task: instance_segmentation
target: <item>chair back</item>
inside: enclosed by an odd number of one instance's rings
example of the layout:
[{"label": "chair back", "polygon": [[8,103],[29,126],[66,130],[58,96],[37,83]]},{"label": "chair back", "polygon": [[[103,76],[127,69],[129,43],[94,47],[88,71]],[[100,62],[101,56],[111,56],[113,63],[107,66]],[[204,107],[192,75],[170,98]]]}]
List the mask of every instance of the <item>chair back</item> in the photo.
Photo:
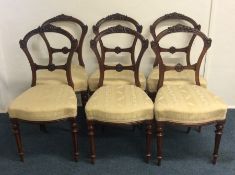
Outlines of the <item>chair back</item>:
[{"label": "chair back", "polygon": [[[208,49],[210,48],[211,44],[211,39],[206,36],[205,34],[198,30],[190,27],[179,24],[176,25],[171,27],[170,27],[165,30],[164,30],[157,35],[154,41],[151,42],[151,46],[156,55],[156,56],[159,61],[159,74],[158,89],[162,87],[164,79],[164,75],[166,71],[174,70],[178,72],[180,72],[186,69],[190,69],[195,71],[195,83],[200,86],[199,73],[201,64],[204,57]],[[184,48],[176,48],[173,46],[169,48],[164,48],[159,45],[160,41],[165,37],[174,33],[189,33],[195,35],[195,37],[200,37],[203,42],[203,47],[197,60],[196,63],[188,65],[183,65],[179,63],[174,66],[165,65],[163,61],[163,59],[161,55],[162,52],[168,52],[172,53],[179,52],[187,52],[188,48],[188,46]]]},{"label": "chair back", "polygon": [[[122,25],[117,25],[117,26],[106,29],[97,34],[94,39],[90,41],[90,46],[91,48],[94,52],[97,58],[99,66],[100,74],[98,87],[101,87],[103,84],[104,76],[104,72],[107,70],[115,70],[118,72],[120,72],[124,70],[131,70],[134,72],[135,84],[136,86],[140,87],[139,74],[139,68],[142,57],[148,46],[148,40],[145,40],[143,36],[138,32],[127,27],[121,26]],[[107,47],[101,42],[102,38],[108,35],[117,34],[117,33],[126,35],[129,37],[133,37],[139,40],[141,44],[140,51],[137,57],[136,58],[134,53],[135,51],[136,44],[131,46],[127,48],[122,48],[118,46],[114,48],[111,48]],[[108,52],[113,52],[117,54],[118,54],[122,52],[129,52],[131,55],[131,65],[126,66],[119,63],[114,66],[105,64],[105,53],[107,53]],[[98,43],[102,43],[100,45],[101,50],[98,50]]]},{"label": "chair back", "polygon": [[[155,21],[150,27],[150,32],[155,42],[158,34],[156,32],[156,28],[162,24],[164,22],[172,20],[176,20],[180,22],[184,22],[185,23],[184,25],[190,26],[188,27],[192,27],[195,29],[201,30],[201,26],[200,25],[196,23],[196,21],[189,17],[182,14],[180,14],[175,12],[173,13],[167,14],[163,16],[162,16]],[[172,47],[170,50],[166,50],[169,51],[170,53],[174,53],[178,51],[185,50],[186,50],[186,61],[187,65],[190,65],[190,56],[192,45],[196,37],[197,36],[193,34],[190,38],[187,48],[187,50],[184,48],[179,48],[176,50],[175,51]],[[156,56],[153,67],[158,66],[158,61]]]},{"label": "chair back", "polygon": [[[50,24],[48,24],[39,27],[27,33],[22,40],[19,41],[20,46],[26,55],[30,64],[32,72],[32,82],[31,86],[35,86],[37,78],[36,74],[37,70],[39,70],[46,69],[50,71],[54,71],[58,69],[65,70],[68,84],[72,87],[74,87],[74,86],[71,75],[71,63],[73,55],[77,45],[77,41],[71,34],[64,30],[58,27],[54,26]],[[48,54],[48,63],[47,65],[37,64],[34,59],[31,53],[30,52],[28,45],[29,40],[35,35],[39,35],[43,40],[47,48]],[[50,43],[46,35],[46,33],[55,33],[61,35],[65,37],[70,41],[71,47],[70,48],[66,47],[60,48],[53,48]],[[55,53],[59,53],[68,54],[65,64],[58,64],[54,63],[53,54]]]},{"label": "chair back", "polygon": [[[78,61],[80,66],[85,67],[83,59],[82,51],[84,39],[86,35],[88,30],[88,26],[86,25],[80,20],[71,16],[67,16],[67,15],[62,14],[55,17],[49,19],[45,21],[42,25],[43,26],[49,24],[51,24],[57,26],[57,23],[64,22],[69,23],[76,24],[77,29],[80,28],[81,30],[81,35],[75,37],[78,41],[75,52],[77,53],[78,57]],[[61,27],[60,25],[59,27]]]}]

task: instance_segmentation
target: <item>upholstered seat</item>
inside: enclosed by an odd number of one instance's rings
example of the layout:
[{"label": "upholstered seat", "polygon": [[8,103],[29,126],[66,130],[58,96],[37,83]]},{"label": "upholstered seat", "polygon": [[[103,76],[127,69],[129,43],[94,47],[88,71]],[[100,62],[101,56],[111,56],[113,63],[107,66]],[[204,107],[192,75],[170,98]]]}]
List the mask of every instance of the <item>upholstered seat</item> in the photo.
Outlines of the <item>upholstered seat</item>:
[{"label": "upholstered seat", "polygon": [[[174,85],[191,84],[191,85],[195,84],[195,71],[191,70],[185,70],[181,72],[178,72],[173,70],[171,71],[166,71],[164,77],[164,85]],[[157,90],[157,86],[159,78],[159,71],[158,67],[155,67],[149,75],[147,79],[147,88],[149,92],[156,92]],[[201,86],[206,88],[207,84],[205,79],[201,76],[200,75],[200,80]]]},{"label": "upholstered seat", "polygon": [[[120,85],[131,84],[135,84],[134,73],[133,71],[129,70],[124,70],[120,72],[118,72],[115,70],[106,70],[105,72],[103,85]],[[91,74],[88,80],[89,89],[92,91],[95,91],[98,87],[99,77],[100,75],[99,70],[96,70],[95,72]],[[144,74],[143,73],[139,73],[139,79],[141,86],[141,87],[144,91],[146,87],[146,79]]]},{"label": "upholstered seat", "polygon": [[103,86],[98,89],[91,97],[87,103],[86,107],[86,111],[87,119],[90,120],[113,123],[128,123],[154,119],[153,118],[153,103],[151,100],[142,89],[133,85],[120,85],[118,86]]},{"label": "upholstered seat", "polygon": [[13,101],[9,107],[8,113],[10,118],[15,118],[30,121],[52,121],[67,118],[77,117],[77,101],[76,96],[73,90],[70,86],[61,84],[56,86],[52,85],[38,85],[27,90],[20,95]]},{"label": "upholstered seat", "polygon": [[[59,84],[67,84],[66,72],[64,70],[60,70],[58,69],[54,71],[50,72],[50,71],[43,69],[45,70],[38,70],[37,73],[37,84]],[[87,90],[87,81],[88,77],[84,67],[81,66],[77,64],[72,64],[71,66],[72,78],[74,85],[74,89],[76,92],[85,91]]]},{"label": "upholstered seat", "polygon": [[219,98],[206,89],[196,85],[173,85],[169,86],[166,85],[159,89],[155,101],[155,117],[157,121],[164,121],[176,123],[191,124],[198,124],[210,122],[215,121],[220,121],[225,120],[227,108],[227,105]]}]

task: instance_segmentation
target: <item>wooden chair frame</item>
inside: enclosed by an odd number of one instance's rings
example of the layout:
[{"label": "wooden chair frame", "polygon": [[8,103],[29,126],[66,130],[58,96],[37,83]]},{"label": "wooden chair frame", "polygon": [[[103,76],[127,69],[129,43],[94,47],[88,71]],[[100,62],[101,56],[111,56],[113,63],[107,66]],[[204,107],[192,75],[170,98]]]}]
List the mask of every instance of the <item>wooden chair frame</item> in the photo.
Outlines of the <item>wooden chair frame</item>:
[{"label": "wooden chair frame", "polygon": [[[133,25],[136,29],[137,32],[140,33],[142,32],[142,25],[141,25],[134,19],[125,15],[118,13],[114,13],[116,14],[109,15],[99,20],[92,28],[95,35],[99,35],[100,31],[101,33],[100,27],[107,23],[115,21],[126,22]],[[125,52],[129,52],[131,53],[131,58],[132,64],[134,61],[134,55],[136,43],[138,38],[137,39],[136,35],[133,41],[132,45],[130,48],[126,48],[126,50]],[[111,52],[113,51],[118,54],[125,51],[120,48],[121,47],[116,47],[115,49],[111,50],[106,50],[103,52],[100,54],[105,54],[104,52]],[[103,43],[102,39],[99,39],[99,43],[102,49],[104,44]],[[90,91],[91,96],[94,93]],[[130,51],[130,49],[134,49],[131,52]],[[101,56],[104,57],[104,55]]]},{"label": "wooden chair frame", "polygon": [[[150,27],[150,32],[152,36],[154,41],[157,42],[157,37],[156,30],[157,26],[158,26],[163,22],[171,20],[178,20],[188,22],[189,24],[193,26],[193,28],[200,30],[201,28],[201,26],[200,25],[196,23],[196,21],[189,17],[182,14],[180,14],[175,12],[173,13],[167,14],[163,16],[162,16],[155,21]],[[192,46],[193,43],[196,36],[194,33],[191,38],[187,47],[187,49],[185,48],[178,48],[178,50],[184,50],[186,54],[186,59],[187,65],[190,65],[190,53]],[[177,51],[176,48],[172,47],[171,48],[164,50],[167,52],[174,53]],[[157,56],[156,56],[153,67],[159,66],[158,65],[158,61],[159,63]]]},{"label": "wooden chair frame", "polygon": [[[108,29],[104,30],[98,34],[96,36],[92,41],[91,39],[90,46],[91,48],[94,52],[97,58],[99,65],[100,73],[99,86],[100,88],[103,84],[104,78],[104,72],[107,70],[115,70],[119,72],[125,70],[130,70],[134,71],[135,81],[135,85],[140,88],[139,75],[139,67],[141,59],[148,46],[148,40],[145,40],[141,34],[129,28],[121,26],[122,25],[116,25],[118,26],[108,28]],[[132,53],[133,52],[133,48],[131,48],[136,46],[132,44],[132,47],[128,48],[122,48],[118,47],[112,48],[108,48],[101,44],[101,53],[99,53],[97,46],[97,44],[101,42],[102,37],[106,36],[107,35],[113,34],[115,33],[123,33],[128,34],[134,36],[138,39],[140,40],[142,46],[139,54],[137,58],[133,57],[132,58],[134,62],[132,62],[133,64],[129,66],[124,66],[120,64],[118,64],[114,66],[105,65],[105,52],[114,52],[118,54],[118,53],[123,52],[128,52]],[[105,125],[109,124],[110,125],[119,125],[123,126],[130,125],[136,125],[141,123],[145,123],[146,125],[146,132],[147,142],[146,157],[147,163],[150,159],[151,155],[152,129],[152,120],[138,121],[139,122],[129,123],[125,123],[121,124],[102,122],[94,120],[87,120],[88,126],[88,134],[90,143],[91,157],[91,161],[94,165],[96,157],[95,145],[94,132],[94,125],[95,123],[99,123]]]},{"label": "wooden chair frame", "polygon": [[[77,40],[73,38],[73,36],[69,33],[62,29],[49,24],[41,27],[39,27],[33,30],[26,34],[24,38],[19,42],[21,49],[23,50],[27,57],[32,71],[32,82],[31,87],[36,86],[36,71],[39,70],[44,69],[48,69],[49,71],[53,71],[57,69],[61,69],[66,71],[67,80],[69,86],[73,87],[73,82],[71,76],[71,61],[75,50],[77,45]],[[41,65],[37,64],[34,62],[27,45],[30,38],[38,34],[42,37],[46,45],[48,51],[49,57],[49,61],[48,65]],[[24,122],[43,125],[47,123],[62,121],[63,120],[47,121],[38,121],[36,122],[32,121],[28,121],[16,118],[11,118],[12,127],[15,137],[17,145],[18,153],[21,161],[24,161],[24,155],[21,137],[19,125],[19,121]],[[45,33],[57,33],[62,35],[69,39],[69,40],[71,44],[71,48],[64,47],[61,49],[59,49],[51,47],[49,42],[47,38],[46,37]],[[76,118],[72,117],[67,117],[69,118],[63,119],[64,120],[69,120],[71,123],[72,134],[73,146],[74,151],[73,152],[74,160],[77,161],[79,156],[78,147],[78,142],[77,135],[78,131]],[[65,54],[69,52],[68,56],[67,61],[64,65],[55,65],[53,62],[53,53],[58,53],[56,52],[61,52]]]},{"label": "wooden chair frame", "polygon": [[[88,26],[86,25],[80,20],[71,16],[66,15],[62,14],[55,17],[49,19],[45,21],[42,25],[43,26],[49,24],[54,24],[58,22],[63,22],[72,23],[76,24],[78,28],[81,28],[81,34],[79,38],[77,38],[78,42],[75,50],[76,54],[77,52],[78,58],[79,65],[85,68],[85,64],[84,64],[82,51],[83,49],[83,45],[84,39],[86,35],[88,30]],[[83,107],[85,107],[85,105],[88,99],[88,92],[86,91],[82,91],[80,92],[76,92],[81,94],[82,104]]]},{"label": "wooden chair frame", "polygon": [[[156,40],[151,43],[151,45],[159,61],[159,69],[160,71],[158,85],[158,89],[160,89],[163,85],[165,72],[171,70],[175,70],[178,72],[180,72],[186,69],[190,69],[195,71],[195,84],[199,86],[200,86],[199,72],[200,66],[205,55],[208,49],[210,48],[211,44],[211,39],[209,38],[203,33],[196,29],[186,26],[179,24],[177,25],[169,28],[161,32],[155,39]],[[161,39],[167,35],[174,33],[179,33],[180,32],[187,33],[191,33],[196,36],[197,36],[202,39],[204,45],[197,62],[196,63],[192,65],[188,65],[184,66],[180,64],[178,64],[175,66],[168,66],[163,63],[163,60],[161,56],[161,52],[164,52],[169,49],[167,49],[160,47],[159,43]],[[216,123],[216,130],[215,143],[213,157],[213,164],[215,164],[218,157],[218,151],[221,137],[225,121],[226,120],[221,120],[223,121],[214,121],[205,123],[193,124],[176,123],[170,122],[160,122],[156,121],[156,125],[157,133],[156,131],[157,141],[157,155],[158,165],[162,164],[161,163],[162,157],[162,150],[163,130],[163,126],[167,124],[180,125],[191,127],[201,126]],[[175,49],[175,52],[185,52],[188,50],[186,49]]]}]

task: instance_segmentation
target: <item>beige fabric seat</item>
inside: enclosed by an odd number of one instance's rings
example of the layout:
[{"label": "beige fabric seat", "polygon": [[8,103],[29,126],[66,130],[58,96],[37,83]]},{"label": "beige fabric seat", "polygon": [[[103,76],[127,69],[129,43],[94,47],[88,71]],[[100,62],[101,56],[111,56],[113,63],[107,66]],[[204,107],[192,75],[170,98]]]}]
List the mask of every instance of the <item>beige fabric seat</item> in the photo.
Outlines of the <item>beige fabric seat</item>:
[{"label": "beige fabric seat", "polygon": [[[51,72],[47,70],[38,70],[37,73],[37,83],[38,85],[43,84],[68,84],[67,82],[66,73],[64,70],[60,70],[58,69],[56,70]],[[76,92],[85,91],[87,90],[87,81],[88,77],[84,67],[81,66],[77,64],[72,64],[71,66],[72,78],[74,85],[74,89]]]},{"label": "beige fabric seat", "polygon": [[[191,70],[185,70],[181,72],[177,72],[173,70],[171,71],[167,71],[165,72],[164,81],[164,85],[176,85],[189,84],[194,85],[195,83],[195,71]],[[156,92],[157,90],[157,86],[159,78],[159,71],[158,67],[155,67],[149,75],[147,79],[147,88],[149,92]],[[200,75],[200,80],[201,86],[206,88],[207,84],[205,79],[201,76]]]},{"label": "beige fabric seat", "polygon": [[87,117],[88,120],[92,120],[104,122],[117,123],[128,123],[147,120],[153,120],[153,108],[154,106],[151,100],[142,89],[133,85],[121,85],[117,86],[103,86],[96,90],[89,100],[85,108]]},{"label": "beige fabric seat", "polygon": [[30,121],[52,121],[66,118],[71,117],[77,117],[77,100],[74,91],[70,86],[61,84],[56,86],[52,85],[38,85],[31,88],[27,90],[20,95],[10,104],[8,112],[10,118],[15,118]]},{"label": "beige fabric seat", "polygon": [[214,95],[206,89],[202,87],[195,85],[174,85],[168,86],[166,85],[159,89],[155,101],[155,117],[157,121],[164,121],[177,123],[190,124],[198,124],[210,122],[220,120],[225,120],[227,108],[227,106],[221,99]]},{"label": "beige fabric seat", "polygon": [[[118,72],[115,70],[106,70],[105,72],[103,85],[118,85],[131,84],[135,84],[134,76],[134,72],[130,70],[124,70],[120,72]],[[99,80],[100,73],[99,70],[96,70],[95,72],[91,74],[88,80],[89,89],[92,91],[94,91],[97,89]],[[144,91],[146,88],[146,79],[144,74],[143,73],[139,73],[139,79],[141,86],[141,87]]]}]

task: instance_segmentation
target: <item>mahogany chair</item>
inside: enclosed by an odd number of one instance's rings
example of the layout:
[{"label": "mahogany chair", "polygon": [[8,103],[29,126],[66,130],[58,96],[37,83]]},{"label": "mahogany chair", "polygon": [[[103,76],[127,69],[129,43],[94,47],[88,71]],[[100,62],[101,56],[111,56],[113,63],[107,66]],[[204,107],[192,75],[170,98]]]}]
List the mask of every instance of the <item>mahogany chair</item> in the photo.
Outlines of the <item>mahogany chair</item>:
[{"label": "mahogany chair", "polygon": [[[173,21],[177,22],[178,23],[183,23],[183,25],[186,25],[194,28],[200,30],[201,26],[198,24],[191,18],[182,14],[180,14],[175,12],[173,13],[167,14],[157,19],[150,27],[150,32],[155,42],[157,41],[157,37],[160,31],[158,31],[160,26],[163,25],[163,27],[167,28],[166,22]],[[167,84],[193,84],[194,82],[194,72],[191,70],[187,70],[185,71],[180,73],[180,74],[174,71],[168,71],[165,76],[165,80],[164,83]],[[159,69],[158,65],[159,61],[157,56],[156,56],[153,67],[153,69],[150,73],[147,79],[147,88],[150,95],[153,100],[154,100],[157,92],[157,86],[159,79]],[[177,48],[173,47],[169,48],[165,48],[164,52],[167,52],[173,54],[179,51],[180,51],[186,55],[185,60],[186,58],[186,63],[187,65],[191,65],[190,55],[193,42],[194,42],[196,35],[193,34],[192,36],[188,37],[188,45],[184,48]],[[206,80],[201,76],[200,77],[201,85],[206,88]],[[167,61],[166,58],[165,61]]]},{"label": "mahogany chair", "polygon": [[[8,111],[16,141],[19,155],[21,161],[24,161],[24,155],[19,125],[19,122],[26,122],[36,124],[43,124],[60,121],[67,120],[71,123],[73,146],[74,151],[73,155],[76,162],[79,155],[78,151],[78,147],[77,132],[78,132],[76,120],[77,112],[77,102],[76,95],[73,90],[74,86],[71,75],[71,63],[73,55],[77,45],[77,40],[73,38],[71,34],[60,28],[49,24],[37,28],[33,30],[26,34],[24,38],[19,42],[21,48],[27,56],[32,72],[32,82],[31,87],[16,98],[10,105]],[[37,85],[37,73],[41,70],[47,70],[52,72],[57,70],[64,71],[66,75],[67,84],[59,84],[56,86],[49,84]],[[36,58],[32,56],[32,54],[29,48],[29,42],[33,36],[39,36],[44,42],[48,51],[48,65],[35,63]],[[71,44],[70,48],[66,47],[60,48],[55,48],[51,46],[50,42],[46,36],[50,34],[55,34],[58,36],[62,36],[67,38]],[[64,59],[66,60],[65,64],[58,64],[54,63],[54,54],[60,52],[69,55]]]},{"label": "mahogany chair", "polygon": [[[97,35],[105,28],[114,26],[115,22],[123,26],[128,26],[128,28],[132,28],[139,33],[143,32],[142,31],[142,26],[135,20],[134,19],[124,15],[117,13],[116,13],[103,18],[96,23],[97,24],[93,26],[93,31],[95,35]],[[104,85],[109,85],[114,84],[118,85],[123,84],[134,84],[134,79],[133,72],[129,70],[125,70],[121,72],[117,72],[114,70],[107,70],[106,73],[104,81]],[[118,54],[123,51],[128,52],[130,53],[131,61],[133,62],[135,51],[136,44],[137,40],[137,37],[132,38],[134,39],[130,39],[132,43],[132,45],[128,48],[123,48],[117,47],[114,49],[109,50],[106,48],[102,46],[104,44],[102,40],[98,40],[101,47],[102,48],[107,52],[114,52]],[[97,70],[92,73],[89,78],[88,81],[89,91],[94,92],[98,87],[99,79],[99,75],[100,73],[98,68]],[[139,75],[139,79],[141,84],[141,88],[145,90],[146,86],[146,79],[144,74],[140,72]],[[111,62],[110,65],[116,64]]]},{"label": "mahogany chair", "polygon": [[[41,25],[43,26],[49,24],[50,24],[63,28],[65,26],[60,25],[61,23],[62,22],[66,24],[75,24],[77,31],[82,31],[81,32],[78,36],[78,32],[76,32],[77,36],[74,36],[78,41],[76,48],[75,53],[77,53],[78,60],[78,64],[74,63],[72,63],[71,69],[73,82],[74,84],[74,89],[76,93],[81,94],[82,104],[84,108],[88,98],[88,92],[87,94],[88,86],[87,84],[88,76],[85,69],[85,65],[83,59],[82,51],[83,47],[83,42],[86,35],[87,34],[88,26],[78,19],[71,16],[67,16],[67,15],[62,14],[47,20]],[[60,71],[56,71],[52,72],[45,70],[46,71],[41,71],[38,75],[38,83],[41,84],[51,84],[57,82],[65,84],[67,84],[66,75],[63,75]]]},{"label": "mahogany chair", "polygon": [[[146,158],[148,162],[151,155],[151,143],[153,112],[153,104],[151,100],[145,92],[140,88],[141,84],[139,78],[139,66],[143,55],[148,46],[148,40],[145,40],[141,34],[129,28],[118,25],[117,26],[108,28],[109,29],[104,30],[98,34],[96,36],[90,43],[91,48],[94,52],[97,58],[99,65],[100,72],[99,79],[98,88],[89,99],[87,103],[85,108],[87,117],[88,129],[88,133],[90,142],[91,156],[91,162],[95,163],[96,154],[95,150],[94,129],[94,124],[97,123],[101,124],[122,125],[134,125],[142,123],[145,123],[147,127],[146,131],[147,137],[147,147]],[[133,57],[131,65],[123,65],[119,63],[113,66],[107,65],[105,63],[105,52],[131,52],[132,48],[126,49],[120,48],[118,47],[114,48],[110,48],[101,44],[101,51],[98,50],[98,45],[103,37],[113,34],[124,34],[129,37],[134,37],[138,39],[141,43],[141,49],[137,57]],[[123,71],[128,70],[133,72],[134,80],[134,85],[125,84],[123,85],[108,85],[104,86],[105,72],[110,70],[114,70],[120,73]]]},{"label": "mahogany chair", "polygon": [[[213,157],[213,164],[215,164],[218,157],[218,151],[226,116],[227,109],[227,105],[219,98],[205,88],[201,87],[199,72],[200,66],[203,60],[205,54],[211,45],[211,39],[207,38],[205,34],[196,29],[186,26],[178,24],[178,25],[169,28],[159,33],[155,39],[151,44],[154,51],[157,57],[160,71],[159,75],[159,79],[157,87],[158,92],[155,101],[155,116],[157,128],[157,155],[158,165],[160,165],[162,158],[163,127],[167,124],[180,125],[192,127],[207,125],[215,123],[216,125],[216,130],[215,143]],[[196,63],[191,65],[183,65],[179,63],[174,66],[165,65],[161,53],[166,51],[166,49],[160,46],[161,40],[170,35],[176,33],[189,33],[194,35],[199,38],[203,41],[203,47],[199,57]],[[168,71],[174,71],[178,73],[188,70],[194,71],[194,85],[188,84],[178,84],[180,85],[165,84],[165,76]],[[185,51],[187,47],[184,49],[174,49],[175,52]]]}]

